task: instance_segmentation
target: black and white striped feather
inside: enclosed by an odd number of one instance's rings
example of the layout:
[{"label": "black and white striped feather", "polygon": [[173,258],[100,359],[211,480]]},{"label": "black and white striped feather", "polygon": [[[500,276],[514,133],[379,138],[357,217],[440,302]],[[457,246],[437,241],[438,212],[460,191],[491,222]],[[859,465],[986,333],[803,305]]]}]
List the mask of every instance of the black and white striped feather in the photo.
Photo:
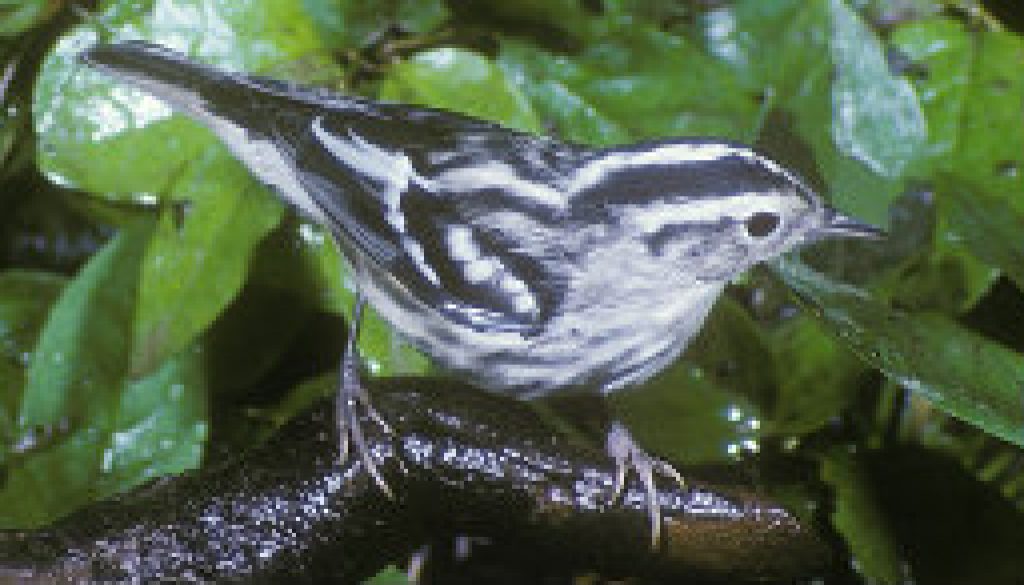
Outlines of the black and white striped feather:
[{"label": "black and white striped feather", "polygon": [[142,87],[210,127],[256,175],[276,189],[284,199],[333,231],[376,310],[428,354],[488,388],[529,394],[588,383],[609,390],[649,377],[675,357],[697,331],[724,285],[742,270],[801,242],[825,207],[799,179],[775,163],[742,146],[706,140],[675,140],[608,149],[590,149],[510,130],[488,122],[434,109],[381,103],[209,68],[162,47],[139,42],[94,47],[82,55],[85,61]]}]

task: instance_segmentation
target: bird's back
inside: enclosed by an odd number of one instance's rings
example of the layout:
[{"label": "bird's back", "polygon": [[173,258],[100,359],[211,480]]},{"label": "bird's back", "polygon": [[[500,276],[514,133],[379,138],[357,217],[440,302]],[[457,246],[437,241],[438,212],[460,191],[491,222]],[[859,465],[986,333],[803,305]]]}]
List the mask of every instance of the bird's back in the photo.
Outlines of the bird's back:
[{"label": "bird's back", "polygon": [[[429,356],[486,388],[535,395],[566,386],[589,386],[609,390],[650,377],[679,353],[703,321],[725,281],[697,283],[686,277],[666,277],[664,263],[639,264],[630,260],[649,257],[648,243],[633,238],[611,212],[622,202],[643,206],[670,195],[630,178],[637,151],[594,151],[507,129],[485,121],[435,109],[376,102],[285,82],[217,70],[156,44],[133,42],[93,47],[81,59],[150,92],[211,128],[242,162],[287,201],[331,230],[356,272],[363,292],[380,314]],[[653,147],[656,152],[704,148],[682,142]],[[675,295],[651,295],[644,287],[678,288]],[[607,187],[608,177],[623,182],[611,199]],[[636,300],[640,298],[669,299],[649,308]],[[681,167],[668,172],[693,172]]]}]

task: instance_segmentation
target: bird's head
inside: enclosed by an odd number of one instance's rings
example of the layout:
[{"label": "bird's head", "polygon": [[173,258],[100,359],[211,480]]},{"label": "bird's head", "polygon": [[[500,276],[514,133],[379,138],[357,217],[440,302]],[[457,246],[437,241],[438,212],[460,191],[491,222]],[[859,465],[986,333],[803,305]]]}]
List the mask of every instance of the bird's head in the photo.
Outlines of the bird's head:
[{"label": "bird's head", "polygon": [[581,172],[582,197],[606,212],[611,222],[619,227],[619,234],[644,242],[653,256],[682,275],[704,281],[728,280],[755,264],[776,257],[800,245],[828,238],[876,238],[884,235],[881,230],[843,214],[826,204],[802,179],[779,164],[744,146],[711,141],[673,141],[609,150],[594,158]]}]

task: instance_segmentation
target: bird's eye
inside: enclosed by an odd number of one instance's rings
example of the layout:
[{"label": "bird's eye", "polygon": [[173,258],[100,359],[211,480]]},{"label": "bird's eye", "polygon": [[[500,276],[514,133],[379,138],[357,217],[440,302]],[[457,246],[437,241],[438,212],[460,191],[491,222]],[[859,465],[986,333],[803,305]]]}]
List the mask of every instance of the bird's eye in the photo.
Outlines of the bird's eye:
[{"label": "bird's eye", "polygon": [[778,228],[780,221],[778,214],[770,212],[757,212],[748,217],[745,223],[746,230],[750,236],[759,238],[767,236],[771,234]]}]

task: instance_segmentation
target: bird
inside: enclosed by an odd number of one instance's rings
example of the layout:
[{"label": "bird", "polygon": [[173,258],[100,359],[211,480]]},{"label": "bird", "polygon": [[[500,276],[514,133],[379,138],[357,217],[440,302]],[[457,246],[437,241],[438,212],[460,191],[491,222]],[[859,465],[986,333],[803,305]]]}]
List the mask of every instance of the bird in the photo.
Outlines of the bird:
[{"label": "bird", "polygon": [[[675,138],[596,148],[506,128],[499,124],[439,109],[378,101],[274,79],[214,68],[166,47],[142,40],[93,45],[79,54],[79,61],[155,96],[210,129],[251,172],[300,213],[330,232],[357,283],[357,299],[350,322],[337,396],[340,461],[348,459],[350,442],[377,485],[391,493],[368,449],[360,421],[364,415],[390,433],[389,423],[374,409],[359,373],[356,342],[364,304],[369,303],[390,326],[447,372],[482,389],[526,400],[572,390],[605,395],[643,382],[675,361],[698,331],[726,285],[749,268],[803,245],[827,238],[883,236],[883,231],[833,209],[796,173],[745,145],[713,138]],[[612,501],[620,495],[628,472],[637,472],[647,492],[653,543],[660,538],[660,514],[654,494],[655,475],[668,476],[683,485],[683,478],[669,463],[645,453],[622,423],[612,422],[605,443],[616,470]]]}]

